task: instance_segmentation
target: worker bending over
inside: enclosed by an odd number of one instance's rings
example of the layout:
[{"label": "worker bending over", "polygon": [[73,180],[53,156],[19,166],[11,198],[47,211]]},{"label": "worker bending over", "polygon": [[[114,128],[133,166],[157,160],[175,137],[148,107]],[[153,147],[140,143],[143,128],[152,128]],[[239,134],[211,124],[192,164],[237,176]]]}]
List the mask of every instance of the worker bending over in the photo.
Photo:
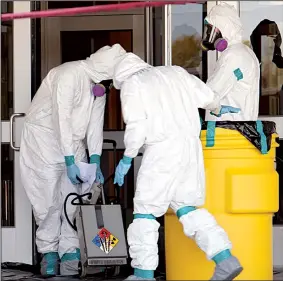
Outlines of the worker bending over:
[{"label": "worker bending over", "polygon": [[[115,65],[126,52],[120,45],[116,44],[111,47],[105,46],[85,60],[68,62],[52,69],[44,79],[33,100],[27,113],[21,139],[20,164],[22,182],[28,197],[32,205],[35,218],[38,228],[36,234],[37,251],[43,255],[41,266],[41,274],[45,276],[59,275],[59,261],[61,275],[78,275],[78,266],[80,259],[79,243],[77,234],[68,223],[62,212],[63,203],[66,195],[72,192],[78,193],[80,189],[80,171],[76,163],[81,161],[87,162],[84,139],[86,138],[91,162],[97,180],[103,183],[104,179],[100,167],[100,158],[102,150],[105,103],[106,99],[104,92],[109,90]],[[69,218],[73,221],[76,211],[76,206],[68,204],[67,211]],[[104,80],[103,85],[98,83]]]},{"label": "worker bending over", "polygon": [[187,73],[183,68],[176,66],[165,66],[153,67],[148,64],[132,53],[127,53],[121,61],[116,65],[113,80],[115,88],[121,89],[121,99],[123,116],[126,127],[124,139],[125,147],[124,157],[118,164],[115,174],[115,183],[122,187],[124,181],[124,177],[129,170],[133,159],[137,156],[140,148],[144,146],[145,150],[139,171],[134,199],[134,219],[128,230],[128,241],[130,248],[131,264],[134,269],[134,274],[125,280],[154,280],[154,271],[158,265],[158,232],[159,224],[155,219],[164,215],[169,207],[173,209],[183,225],[184,231],[187,236],[194,239],[198,245],[206,254],[207,258],[215,261],[216,267],[212,280],[231,280],[241,272],[242,268],[238,260],[229,252],[232,246],[225,231],[218,225],[214,218],[206,209],[200,208],[205,202],[205,177],[202,146],[199,137],[201,128],[199,118],[198,108],[208,109],[219,116],[224,113],[231,112],[237,113],[239,109],[219,105],[218,96],[199,79]]}]

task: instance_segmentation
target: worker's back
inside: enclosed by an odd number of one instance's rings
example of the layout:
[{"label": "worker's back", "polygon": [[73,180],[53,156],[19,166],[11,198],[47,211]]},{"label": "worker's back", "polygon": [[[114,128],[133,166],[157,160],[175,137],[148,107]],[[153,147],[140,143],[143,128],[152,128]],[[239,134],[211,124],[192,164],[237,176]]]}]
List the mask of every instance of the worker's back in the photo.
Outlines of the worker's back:
[{"label": "worker's back", "polygon": [[177,66],[161,66],[152,69],[142,74],[140,79],[145,88],[142,98],[148,115],[149,129],[148,140],[149,142],[158,140],[163,137],[169,138],[181,135],[191,137],[199,137],[200,125],[198,109],[194,97],[194,82],[189,74],[183,69]]},{"label": "worker's back", "polygon": [[61,116],[70,114],[73,138],[73,140],[79,140],[84,139],[90,119],[93,106],[94,97],[91,92],[92,83],[86,72],[82,67],[81,61],[74,61],[72,62],[68,62],[52,69],[44,79],[33,100],[27,114],[26,122],[48,129],[49,132],[55,132],[57,138],[61,138],[58,134],[61,130],[59,122],[60,118],[65,118]]},{"label": "worker's back", "polygon": [[[27,114],[26,120],[31,123],[35,124],[39,124],[44,127],[47,127],[53,130],[52,118],[52,114],[54,114],[54,104],[56,104],[57,96],[55,96],[60,94],[57,90],[59,84],[62,88],[62,81],[65,81],[66,77],[70,77],[69,83],[65,87],[70,87],[70,91],[69,95],[71,95],[72,85],[76,84],[77,80],[80,82],[84,82],[83,77],[89,80],[85,74],[78,71],[80,67],[80,61],[71,61],[73,62],[68,62],[51,69],[47,75],[43,80],[33,99]],[[75,80],[76,76],[79,76],[80,79]],[[73,89],[73,91],[78,91],[77,89]]]},{"label": "worker's back", "polygon": [[[195,94],[194,93],[195,82],[193,77],[180,67],[176,66],[162,66],[158,67],[150,67],[135,74],[129,79],[128,83],[137,85],[135,90],[140,97],[141,102],[140,106],[143,106],[146,113],[148,125],[147,126],[146,143],[148,144],[162,141],[169,138],[173,138],[182,136],[187,137],[199,137],[200,129],[200,124],[198,111]],[[133,107],[131,110],[135,110]]]}]

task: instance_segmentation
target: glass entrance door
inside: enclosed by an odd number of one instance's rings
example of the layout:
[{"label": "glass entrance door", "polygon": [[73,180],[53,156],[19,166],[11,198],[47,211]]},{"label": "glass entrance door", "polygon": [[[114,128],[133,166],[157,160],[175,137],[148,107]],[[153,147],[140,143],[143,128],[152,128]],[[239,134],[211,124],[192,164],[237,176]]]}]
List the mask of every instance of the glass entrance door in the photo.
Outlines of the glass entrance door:
[{"label": "glass entrance door", "polygon": [[[22,19],[9,22],[2,22],[1,25],[2,48],[1,53],[1,88],[2,95],[1,106],[1,126],[2,132],[1,137],[1,182],[2,200],[1,204],[2,212],[2,262],[16,262],[32,264],[32,213],[30,204],[25,192],[21,184],[19,165],[19,151],[21,132],[24,119],[24,115],[31,101],[31,19]],[[11,12],[30,12],[30,1],[2,2],[2,11]]]}]

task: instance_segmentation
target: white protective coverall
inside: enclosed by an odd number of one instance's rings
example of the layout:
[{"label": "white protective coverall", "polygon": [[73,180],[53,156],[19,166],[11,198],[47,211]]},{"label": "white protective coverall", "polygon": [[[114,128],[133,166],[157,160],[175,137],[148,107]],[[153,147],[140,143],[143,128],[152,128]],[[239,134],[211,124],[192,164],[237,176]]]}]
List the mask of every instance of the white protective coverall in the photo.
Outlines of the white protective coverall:
[{"label": "white protective coverall", "polygon": [[[58,252],[60,258],[66,253],[73,253],[79,246],[77,234],[69,225],[62,211],[63,202],[67,194],[71,192],[79,192],[81,185],[73,185],[67,176],[64,156],[75,155],[76,164],[80,161],[86,161],[86,149],[84,139],[87,138],[87,143],[90,155],[94,154],[101,155],[103,142],[103,130],[106,96],[94,98],[92,91],[93,84],[105,80],[112,79],[115,64],[126,52],[118,43],[111,47],[105,46],[85,60],[65,63],[52,69],[44,79],[33,100],[27,113],[21,139],[20,158],[20,165],[22,182],[32,206],[38,229],[36,235],[36,242],[39,253]],[[74,218],[76,209],[73,205],[69,204],[67,210],[70,220]]]},{"label": "white protective coverall", "polygon": [[228,47],[223,52],[219,52],[220,58],[216,61],[216,66],[211,76],[208,78],[207,85],[220,96],[220,101],[221,105],[227,105],[242,109],[238,114],[233,113],[225,114],[220,117],[212,116],[209,111],[206,111],[206,121],[256,121],[258,118],[259,104],[260,68],[258,60],[255,54],[249,47],[242,43],[242,34],[243,30],[241,21],[235,8],[227,3],[222,3],[213,7],[205,20],[210,24],[218,28],[228,43]]},{"label": "white protective coverall", "polygon": [[[134,200],[134,214],[152,215],[158,217],[164,215],[170,206],[176,213],[180,208],[187,206],[202,206],[205,201],[205,178],[202,147],[199,137],[201,129],[198,108],[213,109],[218,108],[217,95],[199,79],[187,73],[183,68],[176,66],[168,66],[152,67],[132,53],[127,53],[116,67],[113,79],[115,88],[121,89],[121,99],[123,116],[126,127],[124,139],[125,147],[124,155],[131,158],[135,158],[143,145],[145,149],[138,175]],[[185,234],[189,237],[194,238],[199,247],[211,258],[226,249],[231,249],[231,244],[224,230],[218,226],[214,218],[205,209],[201,208],[183,215],[179,220],[183,225]],[[158,264],[158,233],[159,223],[153,219],[138,218],[133,221],[128,230],[128,240],[133,269],[155,270]]]}]

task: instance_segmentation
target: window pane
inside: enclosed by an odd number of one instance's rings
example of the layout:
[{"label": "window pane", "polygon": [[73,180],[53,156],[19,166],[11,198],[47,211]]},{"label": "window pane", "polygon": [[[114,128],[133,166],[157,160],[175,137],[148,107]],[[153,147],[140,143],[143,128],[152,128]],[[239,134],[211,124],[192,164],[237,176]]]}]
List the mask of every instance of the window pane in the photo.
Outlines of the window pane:
[{"label": "window pane", "polygon": [[203,62],[204,60],[206,69],[206,61],[204,57],[206,55],[201,50],[200,44],[202,36],[203,31],[204,13],[206,10],[206,4],[188,4],[186,5],[172,5],[172,65],[177,65],[182,67],[190,73],[195,75],[203,80],[206,80],[206,71],[204,71]]},{"label": "window pane", "polygon": [[[10,116],[13,111],[13,21],[6,22],[2,22],[1,25],[1,120],[9,120]],[[13,2],[1,2],[1,7],[2,13],[11,13],[13,8]]]},{"label": "window pane", "polygon": [[244,43],[252,47],[258,58],[261,64],[260,98],[259,115],[283,115],[283,63],[281,38],[280,33],[283,33],[283,1],[241,1],[240,6],[240,14],[244,28]]},{"label": "window pane", "polygon": [[[191,4],[193,3],[185,5],[172,5],[172,53],[172,65],[177,65],[182,67],[192,74],[196,76],[205,82],[207,79],[207,52],[202,52],[200,45],[203,32],[203,24],[207,9],[207,4]],[[205,110],[199,109],[200,116],[204,119],[205,115]]]}]

